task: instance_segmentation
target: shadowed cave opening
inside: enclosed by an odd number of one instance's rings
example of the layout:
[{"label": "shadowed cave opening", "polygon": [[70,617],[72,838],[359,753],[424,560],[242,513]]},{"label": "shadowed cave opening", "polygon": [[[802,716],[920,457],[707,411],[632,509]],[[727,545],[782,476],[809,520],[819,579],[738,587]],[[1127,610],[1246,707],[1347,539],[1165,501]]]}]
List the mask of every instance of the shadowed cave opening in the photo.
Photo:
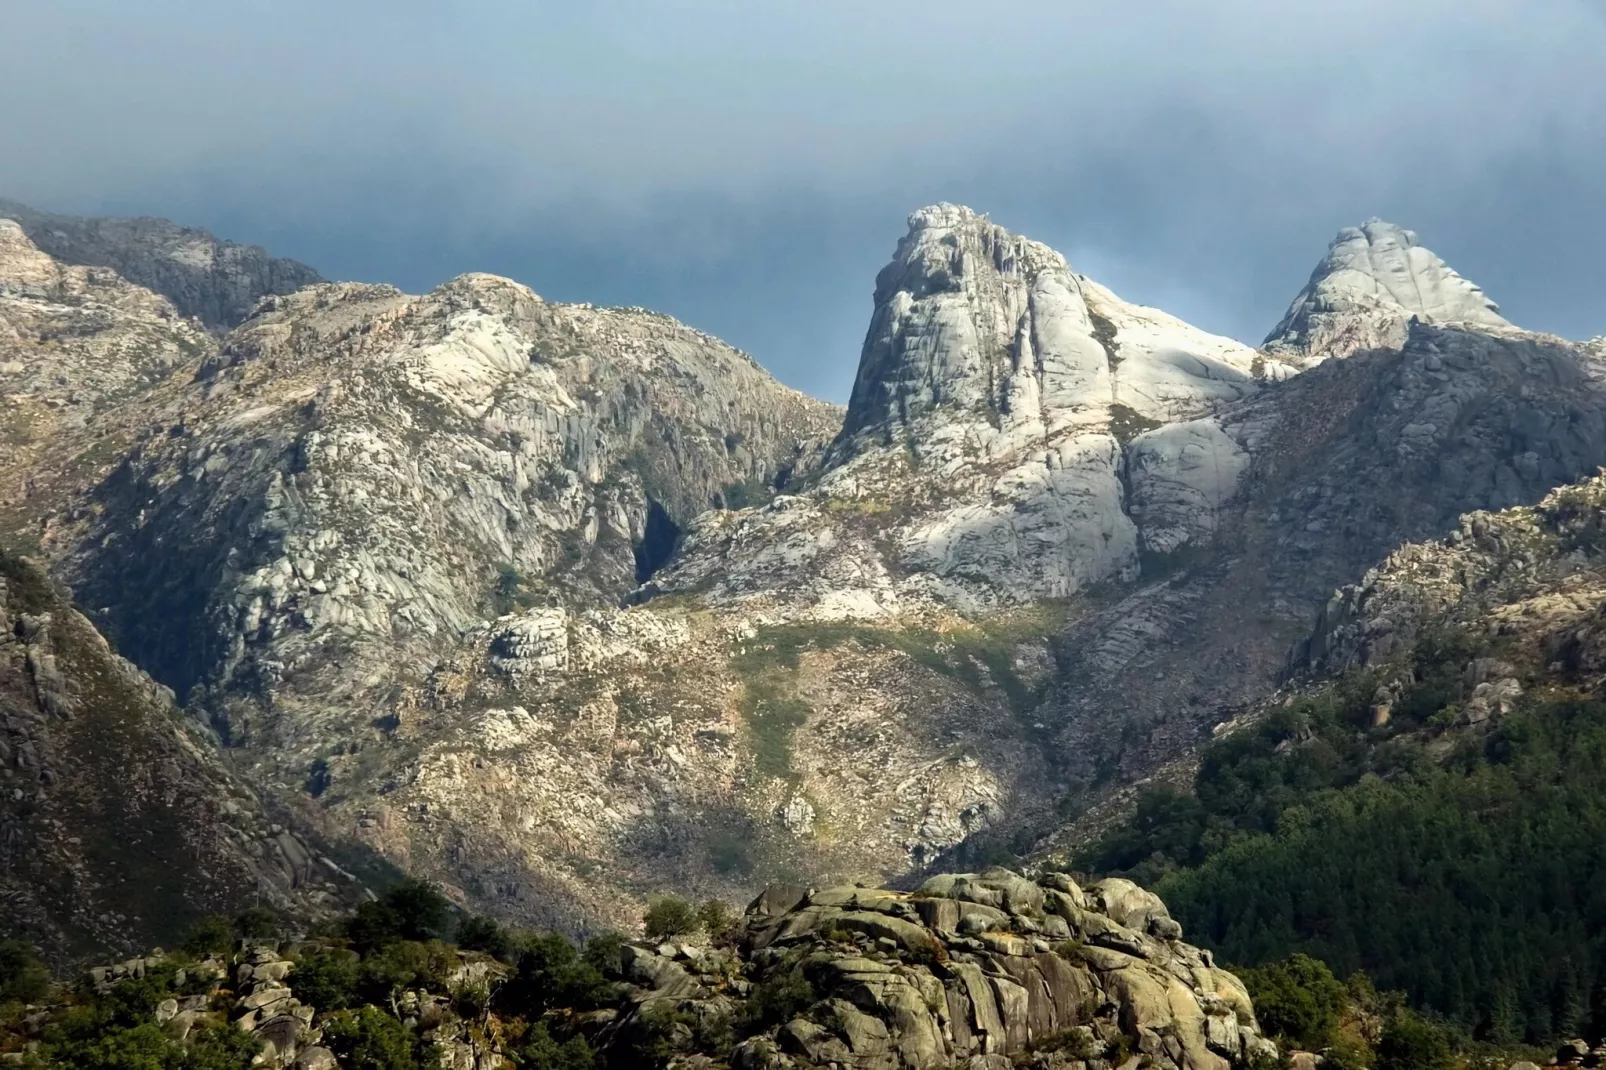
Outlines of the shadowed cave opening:
[{"label": "shadowed cave opening", "polygon": [[670,560],[678,543],[681,530],[660,503],[654,500],[649,500],[643,536],[634,548],[636,583],[643,584]]}]

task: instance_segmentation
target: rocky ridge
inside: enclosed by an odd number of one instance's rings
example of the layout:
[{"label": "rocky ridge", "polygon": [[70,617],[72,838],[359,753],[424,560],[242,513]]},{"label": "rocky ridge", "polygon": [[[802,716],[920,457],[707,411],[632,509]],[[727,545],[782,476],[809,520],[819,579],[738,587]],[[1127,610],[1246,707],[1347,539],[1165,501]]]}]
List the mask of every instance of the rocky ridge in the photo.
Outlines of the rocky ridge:
[{"label": "rocky ridge", "polygon": [[1601,626],[1601,607],[1606,604],[1606,474],[1558,488],[1533,506],[1470,513],[1443,539],[1403,545],[1357,582],[1333,592],[1309,638],[1294,652],[1297,665],[1315,676],[1338,674],[1353,668],[1385,666],[1427,629],[1464,628],[1500,648],[1502,656],[1468,668],[1479,676],[1462,717],[1468,723],[1479,723],[1506,710],[1523,689],[1518,675],[1596,694],[1606,682],[1606,633]]},{"label": "rocky ridge", "polygon": [[[867,887],[770,886],[754,900],[742,919],[714,934],[700,928],[670,934],[657,943],[626,943],[603,966],[612,983],[598,1006],[512,1006],[533,1020],[512,1021],[502,989],[520,982],[508,965],[482,954],[414,943],[411,948],[437,962],[373,1011],[394,1016],[447,1067],[476,1070],[510,1066],[517,1042],[536,1024],[558,1036],[580,1036],[606,1066],[789,1068],[832,1066],[857,1070],[1004,1069],[1109,1070],[1141,1060],[1168,1070],[1227,1070],[1250,1059],[1276,1056],[1276,1047],[1261,1035],[1245,986],[1204,951],[1188,945],[1160,899],[1125,880],[1108,880],[1083,888],[1066,874],[1048,873],[1035,881],[996,867],[982,873],[934,876],[913,892]],[[172,974],[178,994],[157,1004],[154,1017],[165,1033],[180,1040],[222,1017],[263,1044],[252,1065],[303,1070],[335,1070],[342,1065],[327,1009],[306,1002],[316,985],[302,982],[318,955],[356,955],[315,941],[257,941],[232,954],[176,963],[159,954],[89,970],[89,983],[102,993],[128,979]],[[36,1034],[45,1032],[49,1013],[28,1020]]]},{"label": "rocky ridge", "polygon": [[221,240],[206,231],[152,218],[89,218],[41,212],[0,197],[0,217],[15,221],[38,248],[63,265],[109,268],[129,282],[166,297],[184,317],[197,319],[210,330],[225,330],[248,318],[260,297],[287,293],[324,280],[312,268],[293,260],[270,256],[262,247]]}]

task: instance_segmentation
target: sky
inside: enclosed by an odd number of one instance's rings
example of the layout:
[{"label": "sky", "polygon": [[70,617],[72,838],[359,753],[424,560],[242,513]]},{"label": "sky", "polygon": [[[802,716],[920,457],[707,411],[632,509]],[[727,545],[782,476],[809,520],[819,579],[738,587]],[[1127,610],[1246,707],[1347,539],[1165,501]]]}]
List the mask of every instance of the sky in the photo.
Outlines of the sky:
[{"label": "sky", "polygon": [[330,277],[390,282],[417,292],[471,269],[513,276],[549,299],[655,307],[747,350],[786,383],[830,400],[846,400],[870,313],[873,282],[916,208],[942,199],[968,205],[1065,253],[1073,266],[1127,297],[1254,344],[1273,326],[1339,228],[1378,215],[1411,228],[1523,326],[1583,339],[1606,330],[1606,0],[1134,0],[1118,3],[1071,0],[792,0],[460,0],[0,0],[5,40],[0,82],[0,194],[61,213],[161,215],[303,260]]}]

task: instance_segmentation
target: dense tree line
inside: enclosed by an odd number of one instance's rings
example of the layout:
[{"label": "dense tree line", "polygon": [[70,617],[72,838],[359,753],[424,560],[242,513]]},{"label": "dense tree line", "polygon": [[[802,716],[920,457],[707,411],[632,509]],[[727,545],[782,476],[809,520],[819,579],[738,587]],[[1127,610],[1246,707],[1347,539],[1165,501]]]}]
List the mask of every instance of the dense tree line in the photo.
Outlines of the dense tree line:
[{"label": "dense tree line", "polygon": [[1368,707],[1377,679],[1358,672],[1208,749],[1190,795],[1155,790],[1142,798],[1131,821],[1101,839],[1080,861],[1087,868],[1128,873],[1154,885],[1192,936],[1238,964],[1262,963],[1298,952],[1316,957],[1342,976],[1360,969],[1476,1038],[1499,1044],[1548,1042],[1598,1028],[1606,973],[1606,702],[1556,693],[1528,698],[1490,730],[1449,730],[1460,695],[1462,668],[1477,646],[1455,634],[1434,633],[1418,641],[1410,668],[1417,682],[1402,695],[1389,725],[1373,730]]}]

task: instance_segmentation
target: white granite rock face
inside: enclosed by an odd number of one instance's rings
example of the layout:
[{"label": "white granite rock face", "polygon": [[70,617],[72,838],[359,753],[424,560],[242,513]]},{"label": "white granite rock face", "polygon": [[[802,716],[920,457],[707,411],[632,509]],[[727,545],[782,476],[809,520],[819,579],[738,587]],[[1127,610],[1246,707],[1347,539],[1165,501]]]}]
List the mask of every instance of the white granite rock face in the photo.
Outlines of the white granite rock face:
[{"label": "white granite rock face", "polygon": [[1216,532],[1223,509],[1235,495],[1249,463],[1248,452],[1213,419],[1202,419],[1161,427],[1137,437],[1127,450],[1130,516],[1142,533],[1143,549],[1156,553],[1171,553],[1188,544],[1201,544]]},{"label": "white granite rock face", "polygon": [[1146,430],[1176,421],[1199,420],[1295,370],[1234,341],[1208,334],[1156,310],[1130,304],[1070,269],[1059,253],[1007,231],[966,208],[941,203],[914,213],[891,262],[878,276],[875,307],[844,429],[828,453],[826,476],[802,498],[754,514],[710,519],[691,530],[681,560],[660,583],[665,589],[712,588],[716,599],[788,592],[825,616],[874,616],[932,600],[970,609],[1069,595],[1091,583],[1134,576],[1142,537],[1127,495],[1140,499],[1158,529],[1150,542],[1172,548],[1210,532],[1242,466],[1220,431],[1193,434],[1224,460],[1204,471],[1178,443],[1164,464],[1160,442],[1151,443],[1134,468],[1129,441]]},{"label": "white granite rock face", "polygon": [[1302,365],[1368,348],[1396,348],[1404,341],[1406,324],[1414,317],[1429,323],[1499,330],[1511,327],[1484,292],[1419,243],[1416,233],[1374,218],[1358,227],[1341,229],[1309,281],[1264,343],[1267,352]]}]

